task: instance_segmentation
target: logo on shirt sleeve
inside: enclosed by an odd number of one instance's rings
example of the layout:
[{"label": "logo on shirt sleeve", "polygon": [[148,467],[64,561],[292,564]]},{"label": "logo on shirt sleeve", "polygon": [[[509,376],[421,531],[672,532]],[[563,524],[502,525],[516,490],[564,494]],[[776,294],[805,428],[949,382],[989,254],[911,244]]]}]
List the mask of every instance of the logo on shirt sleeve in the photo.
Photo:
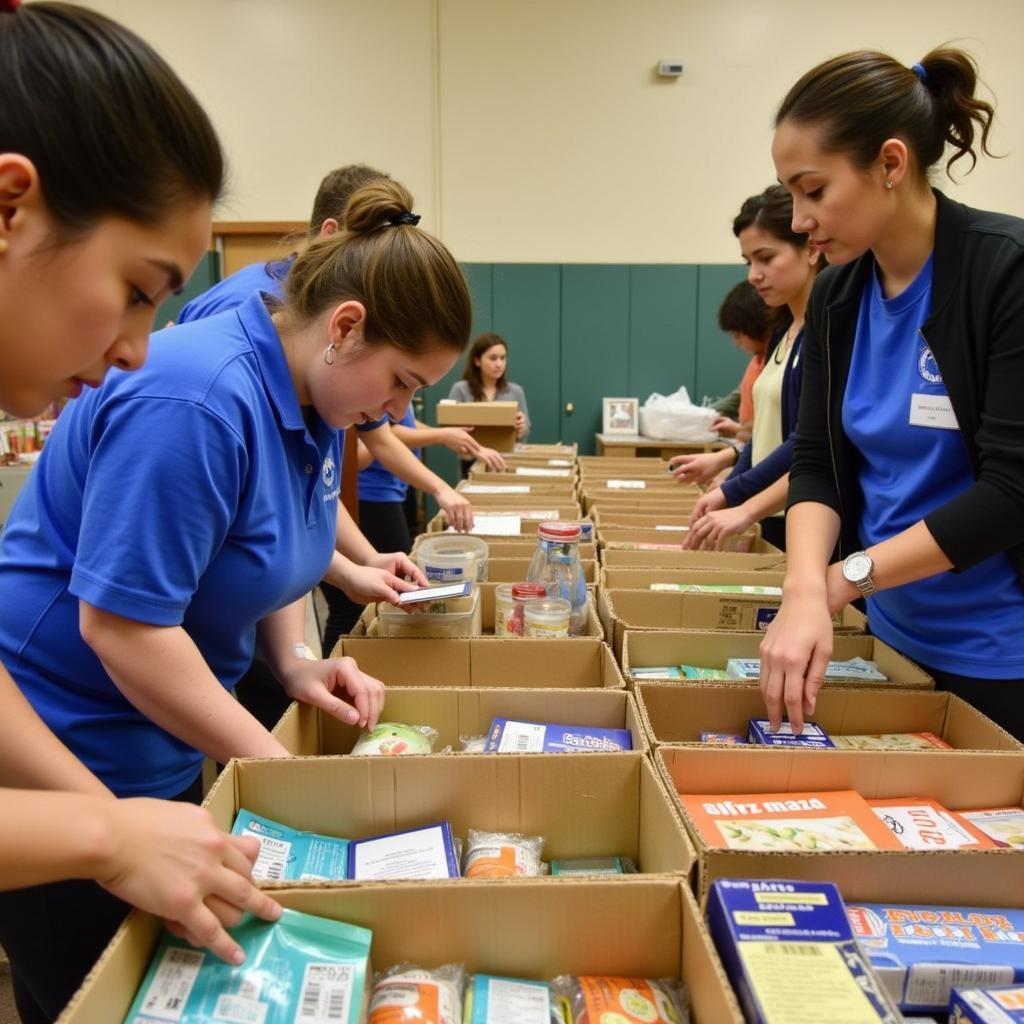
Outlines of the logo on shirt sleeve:
[{"label": "logo on shirt sleeve", "polygon": [[937,363],[931,351],[929,346],[925,345],[919,356],[918,367],[920,375],[926,382],[934,384],[941,384],[943,379]]}]

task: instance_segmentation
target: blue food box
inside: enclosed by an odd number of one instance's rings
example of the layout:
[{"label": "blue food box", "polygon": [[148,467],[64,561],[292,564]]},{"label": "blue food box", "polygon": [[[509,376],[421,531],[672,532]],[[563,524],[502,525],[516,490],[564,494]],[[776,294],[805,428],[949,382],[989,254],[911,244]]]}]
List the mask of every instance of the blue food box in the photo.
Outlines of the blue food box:
[{"label": "blue food box", "polygon": [[853,931],[885,986],[903,1011],[929,1013],[947,1010],[953,987],[965,988],[1007,986],[1024,982],[1024,911],[1011,909],[887,904],[855,904],[846,908]]},{"label": "blue food box", "polygon": [[1012,986],[1013,987],[984,989],[970,988],[954,988],[949,1007],[949,1024],[1020,1024],[1024,1024],[1024,987]]},{"label": "blue food box", "polygon": [[499,717],[492,719],[484,752],[515,753],[556,752],[604,752],[627,751],[632,750],[632,739],[629,730],[544,723],[526,722]]},{"label": "blue food box", "polygon": [[348,876],[349,880],[380,881],[434,880],[460,877],[459,863],[450,825],[445,821],[423,827],[351,841],[349,849]]},{"label": "blue food box", "polygon": [[769,719],[754,718],[749,721],[748,730],[748,739],[751,744],[774,746],[797,747],[808,749],[819,749],[834,748],[834,744],[825,731],[814,722],[805,722],[801,735],[794,735],[790,722],[783,721],[778,730],[771,731]]},{"label": "blue food box", "polygon": [[855,941],[838,888],[831,884],[781,880],[720,880],[712,882],[707,909],[709,929],[749,1024],[815,1020],[853,1024],[880,1022],[897,1024],[901,1019]]}]

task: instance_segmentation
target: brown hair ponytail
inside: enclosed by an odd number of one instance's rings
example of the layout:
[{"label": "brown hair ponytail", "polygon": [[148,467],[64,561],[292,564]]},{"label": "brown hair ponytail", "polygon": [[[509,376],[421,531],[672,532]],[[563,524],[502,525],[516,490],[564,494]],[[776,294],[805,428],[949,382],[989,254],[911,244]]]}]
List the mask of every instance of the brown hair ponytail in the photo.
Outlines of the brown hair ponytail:
[{"label": "brown hair ponytail", "polygon": [[370,344],[387,342],[404,350],[418,353],[438,343],[461,351],[468,342],[472,318],[471,301],[465,279],[454,258],[441,242],[416,226],[411,194],[400,183],[381,179],[358,190],[350,197],[345,213],[345,229],[333,235],[317,238],[297,258],[285,282],[285,316],[300,323],[312,320],[332,306],[349,299],[364,304],[367,314],[365,337]]},{"label": "brown hair ponytail", "polygon": [[988,138],[994,114],[993,105],[977,97],[978,69],[973,57],[961,50],[946,46],[934,49],[911,69],[888,55],[874,51],[856,51],[833,58],[808,71],[790,90],[777,111],[776,128],[785,120],[822,127],[822,147],[828,151],[846,153],[855,165],[867,168],[878,156],[882,145],[887,138],[901,138],[915,157],[921,176],[942,159],[947,143],[954,149],[946,164],[947,174],[955,162],[968,155],[972,170],[977,158],[976,148],[989,155]]}]

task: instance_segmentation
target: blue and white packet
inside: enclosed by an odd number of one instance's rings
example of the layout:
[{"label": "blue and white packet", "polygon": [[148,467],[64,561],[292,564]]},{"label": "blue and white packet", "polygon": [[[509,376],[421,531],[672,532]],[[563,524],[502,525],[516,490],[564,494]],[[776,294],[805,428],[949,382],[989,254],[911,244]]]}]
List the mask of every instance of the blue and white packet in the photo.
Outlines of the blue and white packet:
[{"label": "blue and white packet", "polygon": [[270,923],[248,915],[230,933],[247,954],[243,965],[234,967],[166,932],[162,936],[124,1024],[220,1024],[234,1021],[249,1024],[359,1024],[364,1001],[372,933],[367,929],[286,909],[278,921]]},{"label": "blue and white packet", "polygon": [[492,753],[586,752],[590,751],[607,752],[628,751],[632,749],[632,738],[629,730],[518,721],[502,717],[493,718],[489,728],[485,752]]},{"label": "blue and white packet", "polygon": [[251,872],[256,881],[308,880],[342,880],[346,878],[349,840],[296,830],[282,824],[255,814],[243,808],[239,810],[232,828],[233,835],[255,836],[260,842],[260,852]]},{"label": "blue and white packet", "polygon": [[552,997],[549,985],[544,982],[476,974],[467,991],[463,1024],[552,1024]]},{"label": "blue and white packet", "polygon": [[798,736],[793,733],[791,724],[787,721],[782,722],[777,730],[772,730],[768,719],[749,719],[748,732],[749,744],[772,746],[797,747],[805,749],[823,749],[834,748],[835,744],[823,729],[814,722],[805,722],[802,733]]},{"label": "blue and white packet", "polygon": [[949,1006],[949,1021],[953,1024],[1024,1024],[1024,987],[1018,986],[980,989],[976,988],[953,988]]},{"label": "blue and white packet", "polygon": [[348,879],[353,880],[382,881],[460,878],[459,859],[449,822],[441,822],[419,828],[352,841],[349,848]]}]

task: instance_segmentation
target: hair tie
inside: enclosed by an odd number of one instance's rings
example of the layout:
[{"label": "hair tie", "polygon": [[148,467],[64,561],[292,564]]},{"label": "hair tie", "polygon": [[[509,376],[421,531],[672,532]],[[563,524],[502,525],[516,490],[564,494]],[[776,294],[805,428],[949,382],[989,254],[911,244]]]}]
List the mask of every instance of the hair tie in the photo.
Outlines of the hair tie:
[{"label": "hair tie", "polygon": [[0,0],[0,12],[9,13],[13,13],[21,6],[22,0]]},{"label": "hair tie", "polygon": [[915,63],[910,67],[913,72],[923,84],[927,85],[928,76],[926,68],[920,63]]},{"label": "hair tie", "polygon": [[416,226],[420,221],[420,215],[409,212],[402,212],[388,219],[387,223],[392,226],[409,225]]}]

